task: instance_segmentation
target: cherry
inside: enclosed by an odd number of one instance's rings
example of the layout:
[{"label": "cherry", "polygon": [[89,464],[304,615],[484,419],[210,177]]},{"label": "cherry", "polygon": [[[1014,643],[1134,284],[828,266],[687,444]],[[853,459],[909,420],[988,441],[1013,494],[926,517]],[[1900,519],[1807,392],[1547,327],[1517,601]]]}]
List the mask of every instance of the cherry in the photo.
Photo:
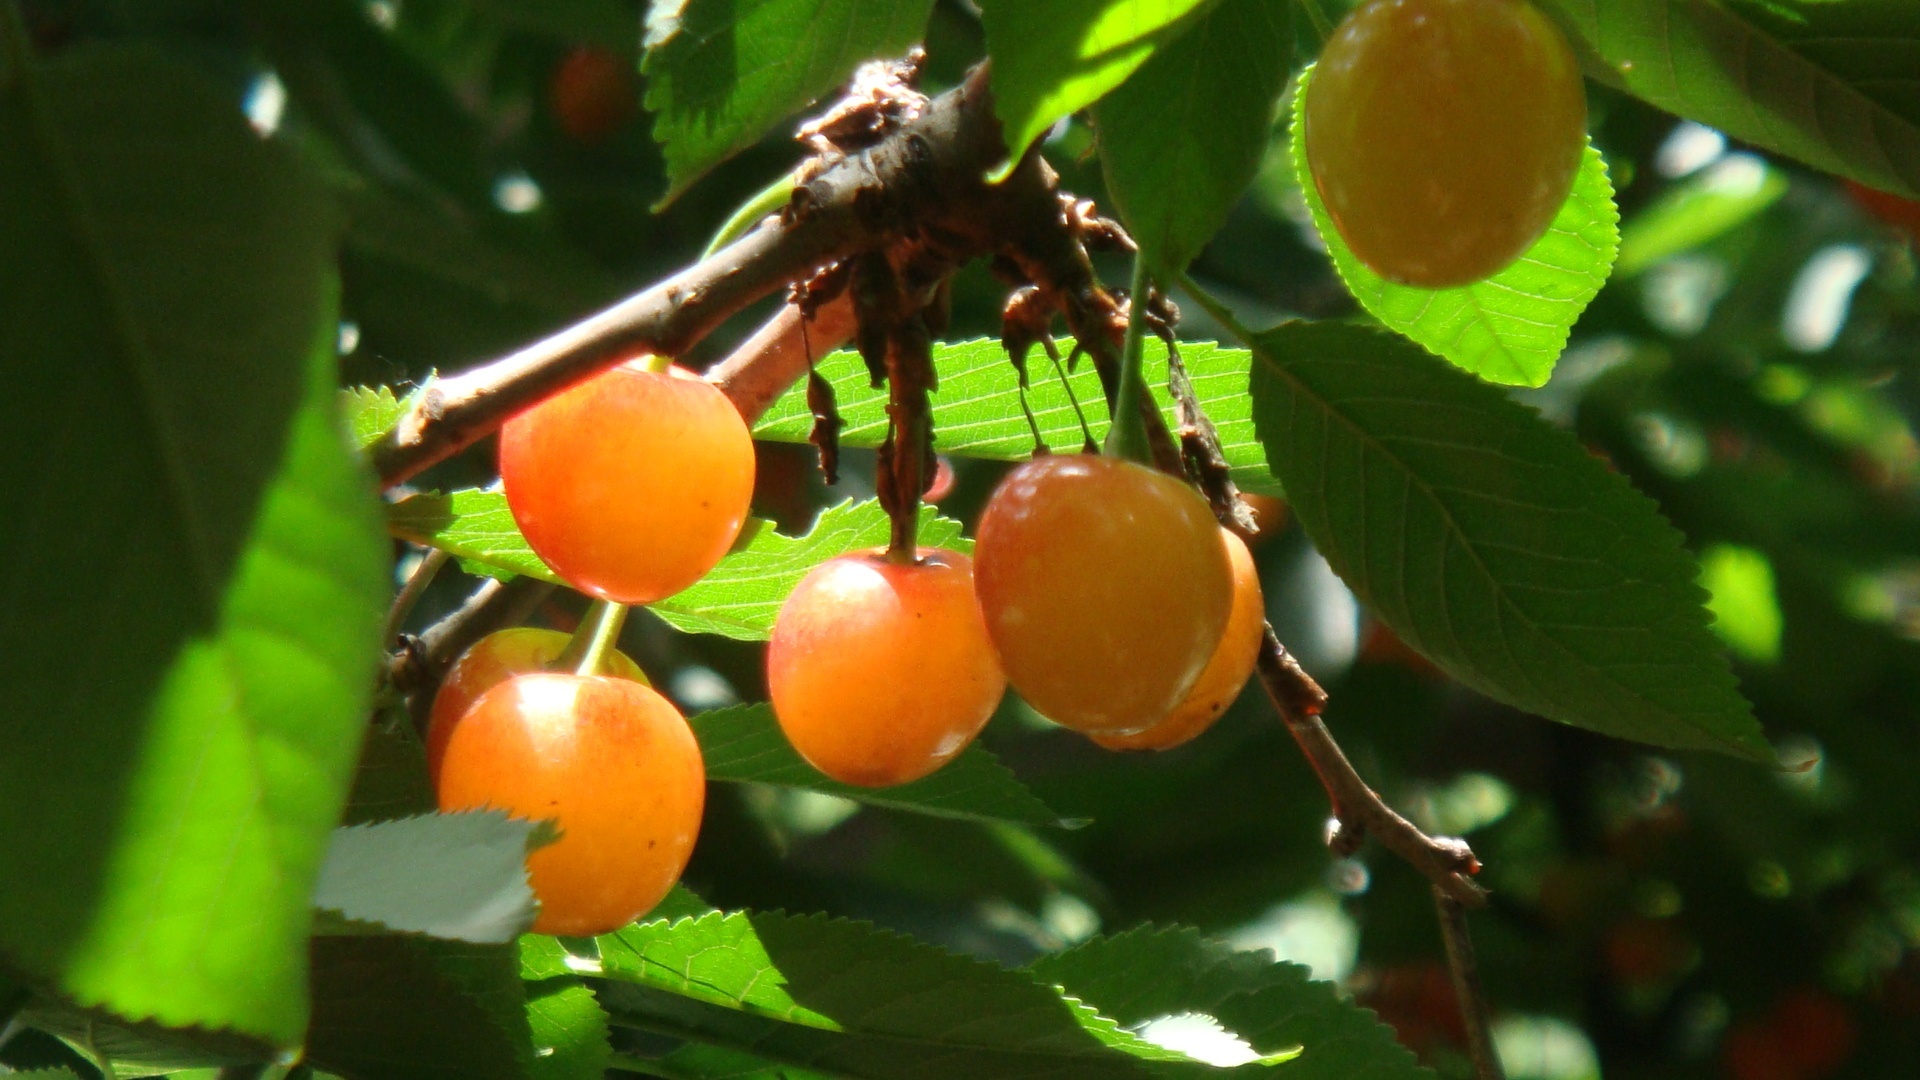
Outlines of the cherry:
[{"label": "cherry", "polygon": [[748,428],[735,408],[717,388],[684,371],[654,372],[633,361],[578,384],[508,421],[499,434],[499,466],[509,507],[528,544],[561,577],[585,593],[624,604],[646,604],[671,596],[698,581],[728,552],[747,516],[754,483],[754,452]]},{"label": "cherry", "polygon": [[987,627],[1013,686],[1042,715],[1082,732],[1111,736],[1140,732],[1163,720],[1186,697],[1220,642],[1232,602],[1232,573],[1217,525],[1204,500],[1181,482],[1143,466],[1113,458],[1076,454],[1039,457],[1008,473],[994,492],[978,524],[976,548],[976,585]]},{"label": "cherry", "polygon": [[438,806],[443,812],[492,808],[530,819],[556,819],[561,839],[527,857],[529,878],[542,909],[532,929],[540,933],[582,936],[607,932],[625,925],[657,905],[683,872],[700,827],[705,795],[704,768],[698,744],[679,711],[651,688],[626,679],[541,672],[513,677],[485,692],[455,727],[446,746],[437,783]]},{"label": "cherry", "polygon": [[1232,598],[1227,623],[1213,654],[1183,701],[1162,721],[1133,735],[1092,735],[1093,742],[1110,749],[1164,750],[1186,743],[1208,729],[1237,698],[1256,665],[1264,637],[1265,610],[1257,569],[1246,543],[1236,534],[1222,527],[1220,533],[1232,570]]},{"label": "cherry", "polygon": [[570,51],[555,70],[549,85],[549,104],[559,128],[577,142],[590,145],[600,142],[623,125],[635,112],[637,90],[635,74],[630,63],[613,52],[588,46],[580,46]]},{"label": "cherry", "polygon": [[[441,757],[457,723],[484,693],[512,676],[545,671],[563,653],[571,637],[561,631],[529,627],[500,630],[479,640],[456,660],[438,687],[430,712],[425,749],[430,775],[438,779]],[[616,649],[608,651],[604,674],[650,685],[650,681],[634,661]]]},{"label": "cherry", "polygon": [[814,767],[840,782],[871,787],[898,785],[930,774],[958,754],[981,730],[1002,698],[1006,682],[976,601],[972,563],[965,555],[945,549],[926,549],[915,564],[897,563],[880,552],[853,553],[815,566],[788,597],[778,614],[767,653],[768,684],[775,713],[791,745]]},{"label": "cherry", "polygon": [[1370,0],[1347,15],[1326,43],[1312,76],[1305,103],[1305,151],[1316,186],[1339,233],[1359,260],[1389,280],[1427,288],[1453,287],[1486,278],[1512,262],[1544,234],[1569,194],[1583,154],[1586,108],[1579,66],[1565,38],[1549,19],[1525,0]]}]

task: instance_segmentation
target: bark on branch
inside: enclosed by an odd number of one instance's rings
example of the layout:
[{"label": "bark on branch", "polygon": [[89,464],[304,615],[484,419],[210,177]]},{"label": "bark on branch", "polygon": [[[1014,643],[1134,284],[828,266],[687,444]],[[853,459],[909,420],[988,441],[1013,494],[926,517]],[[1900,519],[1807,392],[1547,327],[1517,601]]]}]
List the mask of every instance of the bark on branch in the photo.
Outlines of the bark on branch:
[{"label": "bark on branch", "polygon": [[[1097,287],[1077,235],[1068,227],[1053,171],[1035,154],[1028,155],[1006,180],[989,186],[984,176],[1005,154],[983,64],[960,86],[932,100],[923,113],[868,149],[836,158],[795,190],[789,205],[732,244],[665,281],[496,362],[435,382],[370,454],[385,485],[399,483],[484,437],[511,416],[568,386],[640,353],[679,356],[744,307],[824,266],[859,253],[910,244],[921,264],[957,267],[978,256],[1002,255],[1035,280],[1069,285],[1073,297]],[[742,400],[761,408],[789,381],[778,378],[792,354],[763,349],[766,371],[726,371],[723,386],[738,386]]]}]

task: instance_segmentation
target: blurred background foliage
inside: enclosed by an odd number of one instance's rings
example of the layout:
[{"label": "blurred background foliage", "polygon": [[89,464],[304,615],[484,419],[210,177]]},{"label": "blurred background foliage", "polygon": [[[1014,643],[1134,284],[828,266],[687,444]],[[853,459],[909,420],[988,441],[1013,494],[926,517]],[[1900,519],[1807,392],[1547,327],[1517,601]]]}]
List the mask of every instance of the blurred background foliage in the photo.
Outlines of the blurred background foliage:
[{"label": "blurred background foliage", "polygon": [[[1514,713],[1449,682],[1372,622],[1273,503],[1256,547],[1273,624],[1333,694],[1328,721],[1366,775],[1424,828],[1471,838],[1495,899],[1473,922],[1511,1076],[1544,1080],[1726,1076],[1747,1080],[1908,1076],[1920,1047],[1920,449],[1913,433],[1920,320],[1912,206],[1893,204],[1595,87],[1591,128],[1618,190],[1625,232],[1620,269],[1583,318],[1550,383],[1519,394],[1654,496],[1699,552],[1722,635],[1785,767],[1772,773],[1711,755],[1668,755]],[[731,210],[802,157],[783,132],[733,159],[656,214],[666,175],[639,105],[639,0],[26,0],[28,26],[46,51],[136,38],[193,59],[226,87],[257,128],[321,161],[349,211],[339,349],[343,383],[407,383],[488,359],[693,261]],[[1165,755],[1112,755],[1008,702],[985,741],[1079,829],[1037,830],[910,817],[794,791],[719,784],[687,883],[714,904],[863,916],[955,948],[1010,961],[1147,920],[1184,923],[1306,963],[1376,1009],[1443,1075],[1466,1075],[1460,1032],[1424,881],[1377,848],[1331,864],[1322,843],[1326,798],[1256,690],[1204,739]],[[1254,324],[1355,313],[1311,229],[1278,125],[1262,174],[1192,272]],[[689,711],[763,696],[758,646],[678,633],[639,613],[624,644]],[[806,447],[763,445],[757,511],[797,531],[826,503],[871,494],[871,456],[853,452],[838,490],[824,488]],[[962,0],[941,0],[929,31],[928,89],[951,86],[984,48],[978,13]],[[1072,190],[1105,203],[1091,132],[1076,121],[1056,127],[1043,147]],[[997,333],[1002,288],[977,266],[956,281],[952,340]],[[960,462],[942,512],[970,521],[1002,467]],[[487,483],[492,455],[483,447],[423,477],[421,487]],[[428,620],[459,602],[473,580],[444,574],[416,617]],[[709,361],[749,329],[766,304],[703,345],[691,363]],[[53,1043],[23,1037],[5,1057],[17,1068],[52,1059]],[[556,600],[538,618],[568,628],[578,604]],[[1189,303],[1185,337],[1220,336]],[[1302,56],[1317,48],[1311,20],[1297,19]]]}]

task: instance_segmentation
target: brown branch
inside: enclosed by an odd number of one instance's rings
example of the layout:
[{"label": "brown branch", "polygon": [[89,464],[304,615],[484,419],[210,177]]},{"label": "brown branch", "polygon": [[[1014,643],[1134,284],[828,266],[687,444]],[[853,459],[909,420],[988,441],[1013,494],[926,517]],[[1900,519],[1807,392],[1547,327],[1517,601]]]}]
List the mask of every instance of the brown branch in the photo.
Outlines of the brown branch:
[{"label": "brown branch", "polygon": [[419,695],[433,691],[457,657],[489,632],[521,624],[556,587],[539,579],[521,576],[506,582],[491,579],[481,584],[462,606],[415,636],[402,636],[400,648],[388,657],[385,682],[399,693]]},{"label": "brown branch", "polygon": [[1433,892],[1451,977],[1468,1042],[1469,1055],[1473,1065],[1475,1080],[1504,1080],[1503,1068],[1491,1035],[1489,1014],[1468,924],[1466,906],[1436,883]]},{"label": "brown branch", "polygon": [[750,425],[808,370],[810,349],[814,360],[852,339],[856,325],[850,296],[844,294],[820,306],[805,322],[804,340],[801,330],[803,319],[799,306],[786,304],[752,336],[706,372],[706,379],[716,385],[735,405]]},{"label": "brown branch", "polygon": [[1480,868],[1469,846],[1455,838],[1431,837],[1393,810],[1359,775],[1319,715],[1327,699],[1324,690],[1301,669],[1268,626],[1258,662],[1258,675],[1284,724],[1308,760],[1329,797],[1335,826],[1328,837],[1329,846],[1339,855],[1351,855],[1369,834],[1428,878],[1437,890],[1469,907],[1484,904],[1487,892],[1470,877]]},{"label": "brown branch", "polygon": [[1052,178],[1033,154],[1001,185],[986,185],[983,174],[1005,155],[982,65],[959,87],[932,101],[923,114],[870,148],[838,158],[796,189],[786,209],[720,251],[659,284],[498,361],[434,383],[370,454],[385,485],[399,483],[484,437],[512,415],[573,384],[640,353],[678,356],[747,305],[833,261],[912,237],[937,248],[955,265],[1014,240],[999,229],[998,210],[1011,203],[1053,196]]},{"label": "brown branch", "polygon": [[413,609],[435,577],[451,558],[450,552],[439,548],[431,548],[426,551],[397,594],[384,621],[380,641],[389,649],[397,642],[400,633]]}]

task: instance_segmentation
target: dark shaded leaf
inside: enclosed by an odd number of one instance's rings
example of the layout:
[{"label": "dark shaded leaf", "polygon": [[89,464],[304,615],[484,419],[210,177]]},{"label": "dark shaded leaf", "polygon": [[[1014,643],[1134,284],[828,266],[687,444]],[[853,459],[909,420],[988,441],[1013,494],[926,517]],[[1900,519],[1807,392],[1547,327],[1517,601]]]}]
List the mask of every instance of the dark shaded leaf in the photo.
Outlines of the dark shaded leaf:
[{"label": "dark shaded leaf", "polygon": [[1407,642],[1462,682],[1509,704],[1564,723],[1661,746],[1715,750],[1770,763],[1773,756],[1710,631],[1695,562],[1652,502],[1533,411],[1386,332],[1353,325],[1289,323],[1257,336],[1251,387],[1260,434],[1295,512],[1321,552],[1365,604]]}]

